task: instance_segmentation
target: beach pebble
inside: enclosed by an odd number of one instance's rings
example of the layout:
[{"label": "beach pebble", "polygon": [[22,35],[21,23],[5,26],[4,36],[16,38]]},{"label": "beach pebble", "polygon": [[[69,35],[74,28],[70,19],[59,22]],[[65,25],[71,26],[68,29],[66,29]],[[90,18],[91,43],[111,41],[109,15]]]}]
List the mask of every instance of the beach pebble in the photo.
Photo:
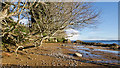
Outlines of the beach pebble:
[{"label": "beach pebble", "polygon": [[27,58],[31,60],[30,56],[29,58],[28,56]]},{"label": "beach pebble", "polygon": [[57,66],[60,66],[60,63],[58,63]]},{"label": "beach pebble", "polygon": [[82,57],[82,54],[78,53],[76,53],[73,55],[80,57]]},{"label": "beach pebble", "polygon": [[25,51],[23,52],[27,53],[29,52]]},{"label": "beach pebble", "polygon": [[62,44],[62,46],[67,46],[64,44]]},{"label": "beach pebble", "polygon": [[57,49],[62,49],[58,47]]},{"label": "beach pebble", "polygon": [[2,56],[0,56],[0,58],[5,58]]},{"label": "beach pebble", "polygon": [[81,62],[80,64],[82,64]]},{"label": "beach pebble", "polygon": [[31,54],[34,54],[32,51]]},{"label": "beach pebble", "polygon": [[52,66],[57,66],[55,64]]}]

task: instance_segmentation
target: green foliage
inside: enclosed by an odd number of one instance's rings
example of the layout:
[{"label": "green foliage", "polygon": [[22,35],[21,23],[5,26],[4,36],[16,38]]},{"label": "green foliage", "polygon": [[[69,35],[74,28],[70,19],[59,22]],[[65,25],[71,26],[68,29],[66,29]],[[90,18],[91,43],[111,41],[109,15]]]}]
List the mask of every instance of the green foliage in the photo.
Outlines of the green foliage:
[{"label": "green foliage", "polygon": [[26,40],[28,40],[24,38],[27,37],[29,32],[28,27],[25,26],[13,21],[11,18],[6,18],[6,19],[2,21],[2,35],[3,33],[2,38],[2,43],[6,44],[10,44],[11,46],[14,45],[15,46],[20,43],[25,43]]},{"label": "green foliage", "polygon": [[43,33],[43,37],[47,36],[47,34],[45,33]]},{"label": "green foliage", "polygon": [[58,38],[57,40],[58,42],[62,42],[66,39],[64,38]]}]

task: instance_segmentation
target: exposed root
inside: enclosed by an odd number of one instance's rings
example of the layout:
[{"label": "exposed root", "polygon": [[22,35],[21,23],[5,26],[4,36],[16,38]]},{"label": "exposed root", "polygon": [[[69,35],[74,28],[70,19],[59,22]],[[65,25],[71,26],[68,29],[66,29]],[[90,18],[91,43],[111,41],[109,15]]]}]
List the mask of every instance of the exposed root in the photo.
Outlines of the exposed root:
[{"label": "exposed root", "polygon": [[18,46],[18,47],[15,52],[17,55],[17,53],[20,48],[25,48],[22,46]]}]

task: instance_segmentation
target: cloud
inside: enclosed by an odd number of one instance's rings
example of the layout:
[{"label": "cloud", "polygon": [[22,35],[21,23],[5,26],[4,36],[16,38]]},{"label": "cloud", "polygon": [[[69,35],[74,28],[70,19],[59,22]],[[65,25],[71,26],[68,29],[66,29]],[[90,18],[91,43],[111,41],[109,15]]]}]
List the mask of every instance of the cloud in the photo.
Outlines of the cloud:
[{"label": "cloud", "polygon": [[73,40],[78,40],[80,36],[81,35],[74,35],[73,37],[69,37],[68,39]]},{"label": "cloud", "polygon": [[67,31],[66,29],[66,32],[68,35],[69,36],[73,35],[70,33],[77,33],[71,37],[68,37],[68,39],[73,40],[118,40],[118,37],[116,36],[111,36],[107,35],[107,37],[104,32],[99,31],[85,32],[81,34],[80,35],[80,31],[72,29],[68,29]]},{"label": "cloud", "polygon": [[74,29],[70,29],[72,28],[65,30],[67,33],[78,33],[80,32]]},{"label": "cloud", "polygon": [[68,36],[69,36],[68,39],[73,40],[78,40],[80,35],[79,31],[74,29],[69,29],[65,30]]}]

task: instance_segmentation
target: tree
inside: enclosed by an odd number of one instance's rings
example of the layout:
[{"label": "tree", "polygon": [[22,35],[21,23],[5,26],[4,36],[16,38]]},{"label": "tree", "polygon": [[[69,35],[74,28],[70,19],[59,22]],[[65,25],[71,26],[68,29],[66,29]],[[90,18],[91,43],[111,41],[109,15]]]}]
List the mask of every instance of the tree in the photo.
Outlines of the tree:
[{"label": "tree", "polygon": [[[19,45],[21,48],[20,44],[21,46],[25,41],[26,40],[30,40],[27,38],[29,34],[29,30],[28,27],[25,26],[20,24],[19,22],[21,22],[19,21],[26,17],[28,17],[28,12],[30,7],[31,8],[32,6],[36,6],[38,4],[35,4],[35,2],[30,3],[26,2],[21,2],[21,0],[17,1],[19,2],[2,2],[2,10],[0,12],[0,30],[2,31],[0,37],[2,37],[2,41],[3,47],[4,47],[8,50],[6,51],[11,51],[8,49],[8,45],[6,47],[6,44],[12,45],[14,45],[18,47],[19,49]],[[16,22],[10,17],[13,17],[14,16],[18,18],[17,22]]]},{"label": "tree", "polygon": [[[17,39],[24,35],[21,34],[20,36],[20,32],[18,36],[15,32],[15,31],[20,29],[17,29],[22,26],[19,24],[20,19],[21,21],[20,15],[21,15],[23,10],[24,10],[26,3],[22,3],[21,5],[20,0],[18,3],[4,2],[2,4],[2,10],[0,12],[0,28],[1,26],[0,30],[2,31],[0,37],[2,37],[2,41],[3,47],[4,47],[8,50],[6,51],[11,51],[8,49],[8,45],[6,47],[6,44],[8,44],[17,45],[20,39]],[[17,15],[18,15],[18,19],[16,23],[11,17],[13,16]]]},{"label": "tree", "polygon": [[32,24],[33,35],[38,35],[40,36],[36,38],[35,41],[38,45],[36,46],[42,45],[42,41],[45,39],[55,35],[57,32],[63,30],[67,28],[75,28],[75,26],[83,27],[93,23],[95,23],[95,21],[97,17],[100,14],[94,11],[96,10],[93,10],[89,3],[81,2],[77,2],[79,3],[75,2],[71,3],[65,2],[58,2],[52,3],[54,2],[50,2],[48,3],[47,1],[48,5],[41,4],[35,8],[32,8],[31,12],[32,14],[32,19],[33,17],[35,21],[33,22],[36,22]]},{"label": "tree", "polygon": [[60,39],[63,38],[67,38],[68,37],[66,31],[64,30],[60,30],[62,31],[55,32],[57,33],[53,36],[59,39],[60,37]]},{"label": "tree", "polygon": [[[4,7],[2,8],[1,15],[2,13],[6,14],[1,17],[0,18],[0,22],[3,28],[1,28],[2,32],[2,34],[1,36],[4,41],[2,42],[6,43],[10,40],[15,43],[13,44],[18,47],[16,51],[21,47],[25,48],[23,44],[27,41],[26,40],[30,41],[31,39],[35,46],[39,46],[42,45],[43,40],[50,37],[58,35],[57,33],[59,33],[61,34],[64,29],[71,28],[75,28],[75,26],[83,27],[88,25],[94,23],[98,15],[98,13],[93,10],[89,3],[81,2],[75,2],[71,3],[65,2],[45,2],[47,3],[39,2],[31,2],[33,3],[27,2],[20,2],[20,1],[16,3],[3,3]],[[28,27],[19,23],[23,18],[29,19],[33,22],[28,25],[33,27]],[[17,22],[12,19],[13,15],[14,16],[18,18]],[[7,43],[10,44],[10,42]],[[34,23],[33,21],[34,19]],[[7,47],[6,45],[5,47]]]}]

